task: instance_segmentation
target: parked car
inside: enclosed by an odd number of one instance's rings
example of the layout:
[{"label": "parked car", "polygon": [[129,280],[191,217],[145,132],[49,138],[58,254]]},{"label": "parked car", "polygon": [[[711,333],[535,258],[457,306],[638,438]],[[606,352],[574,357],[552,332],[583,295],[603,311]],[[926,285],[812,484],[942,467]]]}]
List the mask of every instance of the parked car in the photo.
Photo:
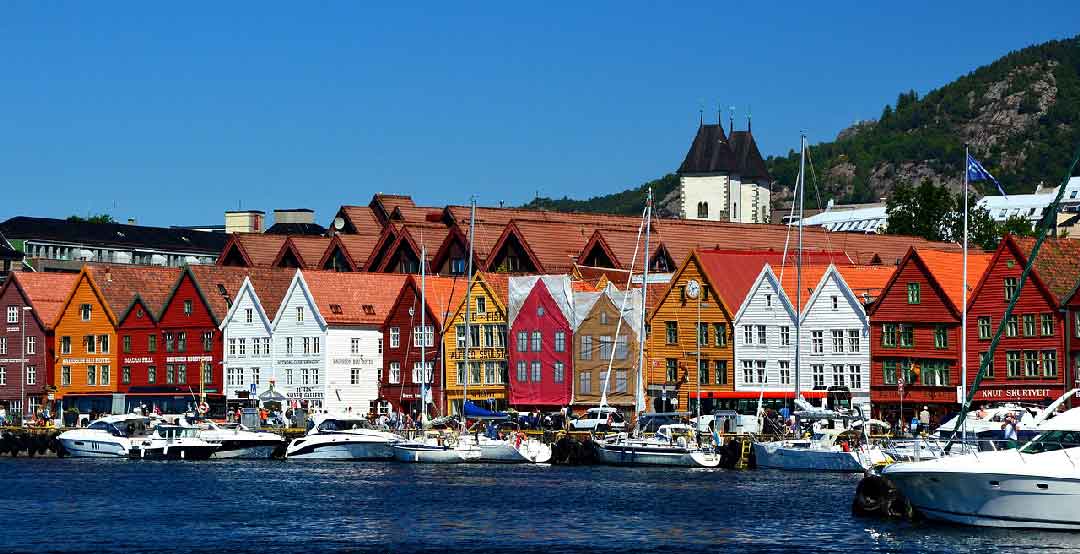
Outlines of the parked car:
[{"label": "parked car", "polygon": [[570,422],[570,427],[572,430],[621,431],[625,430],[627,423],[616,407],[605,407],[603,408],[590,408],[583,414],[577,417]]}]

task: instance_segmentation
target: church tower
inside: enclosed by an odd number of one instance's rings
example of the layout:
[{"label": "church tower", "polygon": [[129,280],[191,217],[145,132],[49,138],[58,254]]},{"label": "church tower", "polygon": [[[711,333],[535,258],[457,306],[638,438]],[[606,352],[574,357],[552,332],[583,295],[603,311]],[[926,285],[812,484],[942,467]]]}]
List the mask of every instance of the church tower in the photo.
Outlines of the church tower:
[{"label": "church tower", "polygon": [[680,182],[680,218],[689,219],[751,223],[766,223],[770,221],[771,179],[750,130],[749,118],[746,131],[734,131],[733,118],[727,135],[719,121],[714,125],[701,122],[689,151],[677,172]]}]

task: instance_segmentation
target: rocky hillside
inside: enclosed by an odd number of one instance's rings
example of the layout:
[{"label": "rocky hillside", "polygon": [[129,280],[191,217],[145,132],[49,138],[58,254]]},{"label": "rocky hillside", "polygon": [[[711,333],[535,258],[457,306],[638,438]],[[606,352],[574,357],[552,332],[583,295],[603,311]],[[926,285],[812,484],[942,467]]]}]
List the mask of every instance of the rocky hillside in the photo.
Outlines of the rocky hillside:
[{"label": "rocky hillside", "polygon": [[[810,150],[822,204],[830,198],[840,202],[870,202],[887,195],[897,183],[927,180],[959,188],[964,142],[969,143],[973,154],[1002,182],[1008,192],[1029,192],[1039,183],[1056,184],[1080,141],[1080,36],[1065,40],[1054,41],[1013,52],[921,97],[914,90],[900,94],[893,105],[886,105],[877,120],[862,121],[842,131],[833,141],[815,144]],[[538,198],[526,206],[551,210],[639,214],[645,186],[653,185],[659,213],[670,217],[678,203],[677,177],[670,175],[623,192],[582,200]],[[790,189],[798,170],[798,152],[790,152],[783,156],[770,156],[766,162],[774,181],[774,204],[778,206],[790,199]],[[818,195],[807,189],[807,207],[816,207]]]}]

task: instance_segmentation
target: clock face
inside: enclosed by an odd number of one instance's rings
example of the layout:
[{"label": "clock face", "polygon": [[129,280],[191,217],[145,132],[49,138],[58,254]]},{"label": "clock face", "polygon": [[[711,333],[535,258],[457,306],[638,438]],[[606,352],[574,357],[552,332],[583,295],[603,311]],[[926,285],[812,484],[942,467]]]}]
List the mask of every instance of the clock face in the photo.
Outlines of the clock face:
[{"label": "clock face", "polygon": [[695,280],[689,280],[686,286],[686,295],[690,298],[697,298],[700,293],[700,284]]}]

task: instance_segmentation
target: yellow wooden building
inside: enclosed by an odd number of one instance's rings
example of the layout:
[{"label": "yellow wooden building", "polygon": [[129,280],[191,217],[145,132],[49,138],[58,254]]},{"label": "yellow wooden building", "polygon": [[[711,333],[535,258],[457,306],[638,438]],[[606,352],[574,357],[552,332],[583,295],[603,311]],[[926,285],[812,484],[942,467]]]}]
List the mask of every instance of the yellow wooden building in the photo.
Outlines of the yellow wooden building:
[{"label": "yellow wooden building", "polygon": [[[738,307],[727,306],[717,293],[718,285],[715,281],[722,278],[724,268],[710,266],[707,257],[694,250],[677,271],[648,314],[649,330],[647,337],[647,410],[656,412],[677,411],[692,411],[699,397],[710,398],[719,393],[734,390],[732,369],[734,357],[731,322]],[[698,333],[701,341],[700,374],[698,370]]]},{"label": "yellow wooden building", "polygon": [[[471,292],[468,332],[471,337],[468,350],[470,372],[468,376],[467,397],[482,408],[501,410],[506,408],[508,392],[507,364],[508,278],[505,274],[477,273],[470,284]],[[465,377],[466,323],[466,306],[464,300],[449,319],[443,332],[445,391],[450,413],[460,413],[466,388]]]}]

